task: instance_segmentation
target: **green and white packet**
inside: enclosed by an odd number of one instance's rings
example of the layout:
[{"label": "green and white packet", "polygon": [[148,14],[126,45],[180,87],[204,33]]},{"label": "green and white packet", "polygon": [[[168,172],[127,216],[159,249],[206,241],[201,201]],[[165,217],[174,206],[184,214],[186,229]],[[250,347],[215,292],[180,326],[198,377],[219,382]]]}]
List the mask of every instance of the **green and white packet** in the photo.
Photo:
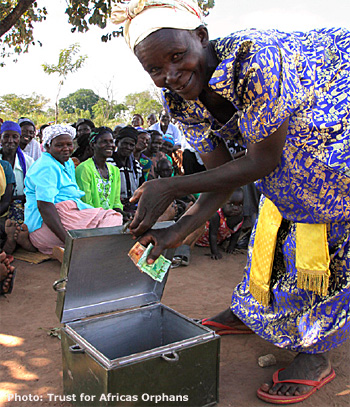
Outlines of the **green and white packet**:
[{"label": "green and white packet", "polygon": [[147,258],[150,252],[154,246],[150,243],[145,250],[138,261],[137,266],[141,271],[147,274],[156,281],[161,282],[163,281],[165,275],[169,269],[171,264],[171,261],[167,259],[162,255],[157,258],[153,264],[147,264]]}]

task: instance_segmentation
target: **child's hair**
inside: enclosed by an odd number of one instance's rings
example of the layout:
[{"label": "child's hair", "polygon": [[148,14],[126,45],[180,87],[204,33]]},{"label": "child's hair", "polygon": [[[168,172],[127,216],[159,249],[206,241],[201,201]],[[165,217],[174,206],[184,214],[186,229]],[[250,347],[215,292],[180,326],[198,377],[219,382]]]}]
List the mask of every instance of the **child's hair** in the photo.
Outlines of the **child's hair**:
[{"label": "child's hair", "polygon": [[[171,162],[166,158],[162,158],[157,162],[156,167],[156,172],[161,178],[170,177],[172,173],[173,170]],[[165,165],[168,168],[164,168]],[[164,171],[166,171],[166,174],[164,174]]]}]

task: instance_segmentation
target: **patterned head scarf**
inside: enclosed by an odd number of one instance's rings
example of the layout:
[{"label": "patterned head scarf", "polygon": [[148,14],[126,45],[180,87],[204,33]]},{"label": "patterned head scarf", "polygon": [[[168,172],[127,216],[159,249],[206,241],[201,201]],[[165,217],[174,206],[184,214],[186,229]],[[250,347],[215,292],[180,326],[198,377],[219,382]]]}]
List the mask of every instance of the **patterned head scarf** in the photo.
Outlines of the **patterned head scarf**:
[{"label": "patterned head scarf", "polygon": [[76,133],[76,131],[72,126],[68,125],[59,124],[55,124],[45,128],[43,131],[43,147],[50,146],[50,145],[53,139],[61,135],[69,135],[72,139],[72,141],[75,137]]},{"label": "patterned head scarf", "polygon": [[96,143],[97,141],[103,134],[110,133],[113,138],[113,132],[111,128],[104,126],[101,127],[92,129],[92,130],[89,137],[89,143],[90,145]]},{"label": "patterned head scarf", "polygon": [[163,141],[171,143],[173,146],[174,144],[174,139],[172,135],[166,134],[163,137]]},{"label": "patterned head scarf", "polygon": [[193,30],[204,24],[202,12],[198,5],[196,0],[132,0],[125,4],[118,3],[112,8],[111,21],[116,24],[125,23],[124,28],[124,36],[128,45],[133,52],[136,45],[152,33],[163,28],[171,28],[189,30]]}]

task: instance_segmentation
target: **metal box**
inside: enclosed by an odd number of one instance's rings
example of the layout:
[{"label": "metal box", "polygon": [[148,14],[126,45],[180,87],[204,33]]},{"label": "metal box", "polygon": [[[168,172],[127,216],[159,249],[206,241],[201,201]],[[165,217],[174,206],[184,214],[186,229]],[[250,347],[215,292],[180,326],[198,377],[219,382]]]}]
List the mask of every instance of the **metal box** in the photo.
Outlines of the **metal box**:
[{"label": "metal box", "polygon": [[[64,326],[61,333],[64,392],[68,401],[75,405],[88,406],[189,406],[194,407],[215,405],[218,401],[219,360],[220,338],[214,332],[160,303],[168,272],[162,283],[157,282],[144,273],[140,272],[127,255],[135,241],[119,227],[69,231],[61,273],[61,279],[53,285],[58,292],[57,313]],[[171,259],[172,254],[169,250],[164,256]],[[169,226],[158,223],[157,227]]]}]

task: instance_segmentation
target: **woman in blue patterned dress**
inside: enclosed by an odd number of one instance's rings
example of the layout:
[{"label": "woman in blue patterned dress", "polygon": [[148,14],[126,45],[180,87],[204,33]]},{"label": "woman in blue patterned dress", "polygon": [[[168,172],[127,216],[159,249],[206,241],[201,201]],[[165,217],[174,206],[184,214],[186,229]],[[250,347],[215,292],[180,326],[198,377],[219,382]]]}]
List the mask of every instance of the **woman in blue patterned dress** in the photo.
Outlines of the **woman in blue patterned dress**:
[{"label": "woman in blue patterned dress", "polygon": [[[134,193],[133,202],[139,201],[138,210],[131,226],[132,233],[139,236],[148,231],[140,240],[141,244],[155,243],[148,262],[154,261],[166,247],[175,247],[212,215],[237,187],[256,181],[259,189],[263,194],[258,222],[252,233],[243,281],[234,290],[230,309],[211,320],[239,330],[243,323],[263,338],[282,348],[298,352],[292,364],[274,375],[273,381],[262,385],[257,394],[261,399],[273,403],[294,403],[304,400],[335,376],[327,352],[348,339],[350,320],[349,300],[350,284],[350,139],[350,32],[341,29],[315,30],[307,33],[251,30],[234,33],[224,38],[210,41],[198,7],[192,0],[132,0],[128,6],[118,6],[112,14],[114,23],[126,22],[124,29],[126,41],[157,86],[163,88],[164,103],[174,118],[182,123],[187,141],[200,153],[208,171],[194,175],[147,182]],[[200,198],[178,222],[166,230],[148,230],[173,199],[191,193],[201,193]],[[232,137],[247,147],[245,156],[233,161],[224,142]]]}]

